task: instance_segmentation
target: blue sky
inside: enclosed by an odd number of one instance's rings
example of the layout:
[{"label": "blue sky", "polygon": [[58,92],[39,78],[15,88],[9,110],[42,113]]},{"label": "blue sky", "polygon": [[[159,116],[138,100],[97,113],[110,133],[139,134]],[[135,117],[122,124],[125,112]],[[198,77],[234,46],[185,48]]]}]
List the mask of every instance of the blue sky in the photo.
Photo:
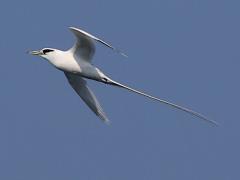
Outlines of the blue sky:
[{"label": "blue sky", "polygon": [[[9,180],[63,180],[67,179],[106,180],[158,179],[185,180],[239,179],[240,146],[239,115],[240,38],[239,11],[240,2],[232,0],[188,0],[132,1],[124,0],[118,1],[102,0],[80,1],[10,1],[2,0],[0,8],[0,50],[1,54],[0,67],[0,80],[1,84],[0,103],[0,179]],[[98,44],[94,64],[115,80],[160,97],[196,110],[219,122],[221,126],[217,128],[189,115],[123,90],[90,81],[89,82],[112,122],[112,126],[106,126],[87,108],[71,88],[62,72],[55,69],[42,59],[25,54],[27,50],[48,47],[66,49],[72,46],[74,38],[68,29],[69,25],[79,27],[103,39],[126,52],[130,58],[126,59]]]}]

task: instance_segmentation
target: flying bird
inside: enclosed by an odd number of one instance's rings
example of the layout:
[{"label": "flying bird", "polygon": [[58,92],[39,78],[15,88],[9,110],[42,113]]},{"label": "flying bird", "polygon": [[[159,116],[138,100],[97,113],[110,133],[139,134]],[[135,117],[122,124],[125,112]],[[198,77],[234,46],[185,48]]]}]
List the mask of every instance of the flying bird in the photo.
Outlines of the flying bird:
[{"label": "flying bird", "polygon": [[86,79],[94,80],[105,84],[119,87],[144,96],[151,99],[170,106],[176,109],[181,110],[215,125],[218,123],[210,119],[199,113],[192,110],[153,96],[130,87],[122,84],[113,80],[102,72],[101,70],[94,66],[91,62],[93,58],[95,51],[95,42],[98,42],[115,51],[123,56],[128,57],[123,52],[104,41],[80,29],[73,27],[69,27],[70,31],[75,35],[76,41],[72,48],[66,51],[64,51],[52,48],[44,48],[40,50],[33,51],[29,51],[30,54],[39,56],[45,59],[58,69],[63,71],[68,81],[72,87],[76,92],[88,106],[97,116],[105,122],[108,123],[109,121],[104,111],[96,97],[91,89],[87,85]]}]

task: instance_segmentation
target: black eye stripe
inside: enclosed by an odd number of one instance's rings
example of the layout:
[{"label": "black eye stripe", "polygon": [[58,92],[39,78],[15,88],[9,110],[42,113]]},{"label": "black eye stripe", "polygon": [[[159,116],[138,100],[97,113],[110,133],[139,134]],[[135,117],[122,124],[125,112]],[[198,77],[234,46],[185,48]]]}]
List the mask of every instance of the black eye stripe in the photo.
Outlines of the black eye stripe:
[{"label": "black eye stripe", "polygon": [[43,49],[43,53],[45,54],[53,51],[55,50],[49,49]]}]

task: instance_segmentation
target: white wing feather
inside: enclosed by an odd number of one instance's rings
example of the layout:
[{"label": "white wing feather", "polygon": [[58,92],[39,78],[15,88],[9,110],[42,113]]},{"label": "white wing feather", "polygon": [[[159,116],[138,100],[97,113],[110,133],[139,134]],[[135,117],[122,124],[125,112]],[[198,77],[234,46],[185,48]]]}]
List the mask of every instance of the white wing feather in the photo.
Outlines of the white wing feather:
[{"label": "white wing feather", "polygon": [[69,82],[72,87],[76,92],[88,106],[93,112],[105,122],[108,123],[109,121],[101,106],[96,97],[89,87],[88,88],[87,83],[84,79],[77,75],[65,72],[65,74]]},{"label": "white wing feather", "polygon": [[73,32],[77,39],[77,41],[71,50],[73,50],[73,51],[76,56],[74,56],[90,62],[95,52],[95,45],[93,40],[94,40],[101,43],[115,51],[120,54],[126,57],[128,56],[122,52],[118,49],[109,44],[102,40],[80,29],[73,27],[69,27],[69,29]]}]

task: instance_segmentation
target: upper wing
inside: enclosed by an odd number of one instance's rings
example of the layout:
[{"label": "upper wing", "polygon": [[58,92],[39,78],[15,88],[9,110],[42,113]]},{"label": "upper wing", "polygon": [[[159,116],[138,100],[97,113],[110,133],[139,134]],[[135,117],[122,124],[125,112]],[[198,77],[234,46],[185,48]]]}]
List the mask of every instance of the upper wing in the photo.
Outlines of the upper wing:
[{"label": "upper wing", "polygon": [[102,108],[96,97],[89,87],[87,85],[86,81],[82,78],[79,76],[69,73],[65,72],[65,74],[69,82],[73,88],[76,92],[83,100],[95,114],[101,118],[104,122],[108,123],[109,121]]},{"label": "upper wing", "polygon": [[95,52],[95,47],[94,40],[99,42],[112,49],[122,55],[126,57],[127,57],[124,53],[107,43],[100,39],[80,29],[78,29],[74,27],[69,27],[69,28],[74,34],[77,38],[77,40],[75,44],[72,49],[76,58],[79,58],[90,62]]}]

